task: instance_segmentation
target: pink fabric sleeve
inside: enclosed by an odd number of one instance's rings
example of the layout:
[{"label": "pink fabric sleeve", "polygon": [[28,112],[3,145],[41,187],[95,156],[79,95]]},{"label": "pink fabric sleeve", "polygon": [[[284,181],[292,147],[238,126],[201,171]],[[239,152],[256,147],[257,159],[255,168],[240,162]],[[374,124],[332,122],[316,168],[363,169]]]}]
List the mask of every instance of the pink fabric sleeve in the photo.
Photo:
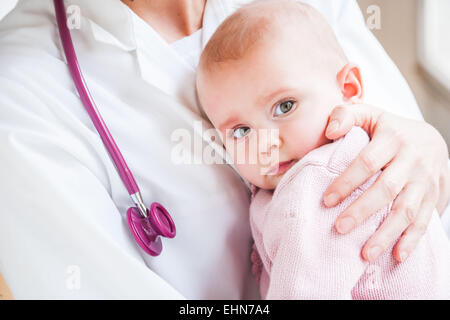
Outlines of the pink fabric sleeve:
[{"label": "pink fabric sleeve", "polygon": [[267,293],[269,282],[270,281],[269,276],[260,257],[257,249],[255,245],[253,243],[251,255],[252,269],[252,273],[255,278],[255,279],[258,284],[261,298],[264,299]]},{"label": "pink fabric sleeve", "polygon": [[268,299],[450,299],[450,244],[435,209],[425,234],[407,260],[400,264],[394,260],[392,254],[393,245],[389,248],[376,260],[369,264],[362,259],[361,250],[366,241],[372,236],[389,213],[392,203],[380,209],[347,235],[338,234],[334,228],[335,219],[376,181],[381,172],[376,174],[335,207],[329,209],[323,205],[322,196],[327,188],[349,165],[360,151],[369,141],[367,134],[361,128],[353,128],[344,138],[314,150],[303,158],[283,176],[275,191],[260,190],[255,193],[250,208],[250,227],[261,262],[260,283],[261,297]]},{"label": "pink fabric sleeve", "polygon": [[263,232],[264,236],[264,243],[271,259],[270,278],[266,299],[352,299],[352,288],[356,285],[363,274],[367,265],[360,255],[361,248],[370,235],[374,233],[382,218],[386,215],[388,208],[379,211],[364,224],[348,235],[339,235],[334,228],[334,222],[338,215],[359,196],[377,176],[375,176],[336,207],[332,208],[327,208],[323,206],[321,198],[326,188],[334,179],[337,175],[324,166],[309,165],[302,168],[301,173],[283,187],[272,200],[270,214],[267,215],[266,227]]}]

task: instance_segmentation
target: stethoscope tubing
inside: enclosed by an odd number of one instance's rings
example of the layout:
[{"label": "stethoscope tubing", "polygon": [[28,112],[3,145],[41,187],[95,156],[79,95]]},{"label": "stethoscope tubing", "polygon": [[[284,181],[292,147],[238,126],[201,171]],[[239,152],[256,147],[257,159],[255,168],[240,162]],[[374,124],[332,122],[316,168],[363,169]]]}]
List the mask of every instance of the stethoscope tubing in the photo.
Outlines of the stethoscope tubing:
[{"label": "stethoscope tubing", "polygon": [[105,147],[119,174],[135,206],[128,209],[126,214],[129,230],[139,246],[147,253],[153,256],[159,255],[162,250],[162,244],[161,237],[173,238],[176,234],[176,227],[168,211],[160,204],[156,202],[152,203],[149,210],[145,205],[138,186],[120,151],[100,114],[90,93],[81,71],[74,48],[70,32],[67,26],[67,19],[63,0],[54,0],[55,13],[59,32],[66,59],[72,78],[80,97],[81,101],[101,138]]},{"label": "stethoscope tubing", "polygon": [[81,100],[87,112],[100,136],[124,184],[130,196],[139,192],[139,188],[119,149],[99,112],[91,95],[82,74],[74,48],[70,32],[67,26],[67,18],[64,5],[63,0],[54,0],[54,4],[56,17],[62,45],[64,50],[68,66],[75,85]]}]

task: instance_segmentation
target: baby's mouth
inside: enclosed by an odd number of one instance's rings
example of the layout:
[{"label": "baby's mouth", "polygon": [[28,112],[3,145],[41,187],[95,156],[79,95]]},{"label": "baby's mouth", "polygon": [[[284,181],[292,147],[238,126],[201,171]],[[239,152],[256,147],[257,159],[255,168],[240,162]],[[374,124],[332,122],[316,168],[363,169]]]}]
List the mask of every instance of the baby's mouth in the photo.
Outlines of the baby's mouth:
[{"label": "baby's mouth", "polygon": [[266,171],[265,175],[271,175],[276,176],[284,174],[287,171],[295,164],[295,160],[290,160],[288,161],[280,162],[273,165]]}]

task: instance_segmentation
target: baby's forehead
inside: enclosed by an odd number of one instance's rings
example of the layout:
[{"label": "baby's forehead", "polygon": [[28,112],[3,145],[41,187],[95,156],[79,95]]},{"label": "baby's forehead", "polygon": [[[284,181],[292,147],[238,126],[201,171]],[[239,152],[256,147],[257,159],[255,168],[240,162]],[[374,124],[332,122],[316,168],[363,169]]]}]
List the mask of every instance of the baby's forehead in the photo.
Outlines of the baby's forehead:
[{"label": "baby's forehead", "polygon": [[207,69],[213,67],[218,63],[230,60],[237,60],[264,44],[271,43],[287,39],[293,43],[302,44],[312,49],[329,50],[332,55],[343,55],[331,28],[323,16],[316,10],[310,6],[293,0],[266,0],[264,1],[257,1],[241,8],[225,20],[219,27],[208,42],[202,54],[199,65]]}]

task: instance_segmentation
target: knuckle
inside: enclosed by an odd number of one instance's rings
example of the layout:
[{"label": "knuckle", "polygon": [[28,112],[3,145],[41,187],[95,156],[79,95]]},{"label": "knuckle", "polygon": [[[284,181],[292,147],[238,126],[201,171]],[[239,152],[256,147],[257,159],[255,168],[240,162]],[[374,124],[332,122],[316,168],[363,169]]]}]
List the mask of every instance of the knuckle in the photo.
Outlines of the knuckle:
[{"label": "knuckle", "polygon": [[422,223],[414,223],[413,226],[414,231],[421,235],[422,236],[424,235],[427,230],[427,225]]},{"label": "knuckle", "polygon": [[327,195],[332,194],[333,194],[339,199],[343,199],[351,193],[353,184],[351,180],[351,179],[344,175],[337,178],[328,189],[327,191]]},{"label": "knuckle", "polygon": [[[439,184],[440,183],[436,182],[435,177],[431,176],[427,176],[425,179],[425,183],[424,183],[427,187],[426,192],[432,195],[438,193],[439,189]],[[429,173],[430,175],[432,174],[430,173]]]},{"label": "knuckle", "polygon": [[437,204],[435,203],[438,202],[439,196],[439,186],[437,186],[433,185],[432,188],[431,201],[433,204]]},{"label": "knuckle", "polygon": [[426,163],[425,159],[422,155],[415,152],[413,155],[416,160],[416,164],[419,169],[422,170],[425,175],[426,176],[430,176],[430,171]]},{"label": "knuckle", "polygon": [[336,106],[332,111],[330,116],[330,120],[336,120],[340,119],[345,116],[346,112],[346,110],[344,106]]},{"label": "knuckle", "polygon": [[378,169],[376,165],[376,162],[372,153],[367,151],[362,153],[360,158],[361,160],[361,162],[365,169],[368,174],[372,175],[376,173]]},{"label": "knuckle", "polygon": [[413,224],[416,218],[416,211],[411,205],[407,205],[402,209],[402,213],[401,215],[403,218],[407,226]]},{"label": "knuckle", "polygon": [[430,158],[429,155],[420,150],[418,150],[418,148],[414,146],[409,146],[405,148],[407,148],[410,154],[410,156],[414,158],[418,167],[425,168],[429,168],[430,166],[428,160]]},{"label": "knuckle", "polygon": [[362,223],[365,219],[373,214],[373,208],[369,205],[363,201],[359,201],[351,210],[349,215],[350,215],[354,218],[358,225]]},{"label": "knuckle", "polygon": [[398,194],[400,190],[400,188],[399,184],[395,181],[391,179],[387,178],[385,178],[384,180],[383,178],[381,185],[383,189],[385,196],[390,200],[391,200],[395,199]]},{"label": "knuckle", "polygon": [[411,164],[415,166],[420,167],[425,164],[423,155],[418,150],[418,148],[412,145],[407,145],[409,146],[404,146],[402,151],[407,157],[411,163]]},{"label": "knuckle", "polygon": [[399,219],[402,224],[403,228],[405,228],[413,224],[414,220],[410,212],[408,212],[406,208],[398,208],[393,210],[392,209],[391,214],[392,214]]},{"label": "knuckle", "polygon": [[431,189],[433,193],[437,194],[439,191],[440,184],[438,180],[439,179],[432,179],[431,184]]},{"label": "knuckle", "polygon": [[346,176],[342,176],[339,183],[340,184],[340,188],[338,189],[333,192],[339,195],[342,196],[351,190],[353,184],[351,179],[350,178]]},{"label": "knuckle", "polygon": [[408,223],[409,224],[413,223],[415,221],[416,217],[417,214],[415,209],[410,205],[406,205],[404,210],[405,214],[406,220]]},{"label": "knuckle", "polygon": [[345,112],[346,109],[345,106],[339,105],[341,106],[338,106],[333,109],[333,113],[340,113]]},{"label": "knuckle", "polygon": [[425,196],[429,199],[427,200],[433,202],[436,202],[439,196],[440,183],[435,179],[433,177],[431,180],[430,178],[428,185],[428,189]]},{"label": "knuckle", "polygon": [[394,132],[394,136],[397,141],[397,143],[401,146],[408,146],[410,140],[408,136],[404,134],[405,133],[399,130],[395,130]]},{"label": "knuckle", "polygon": [[379,131],[384,131],[387,133],[393,133],[397,126],[397,125],[393,119],[391,114],[384,111],[379,115],[377,123],[377,128],[381,130]]}]

